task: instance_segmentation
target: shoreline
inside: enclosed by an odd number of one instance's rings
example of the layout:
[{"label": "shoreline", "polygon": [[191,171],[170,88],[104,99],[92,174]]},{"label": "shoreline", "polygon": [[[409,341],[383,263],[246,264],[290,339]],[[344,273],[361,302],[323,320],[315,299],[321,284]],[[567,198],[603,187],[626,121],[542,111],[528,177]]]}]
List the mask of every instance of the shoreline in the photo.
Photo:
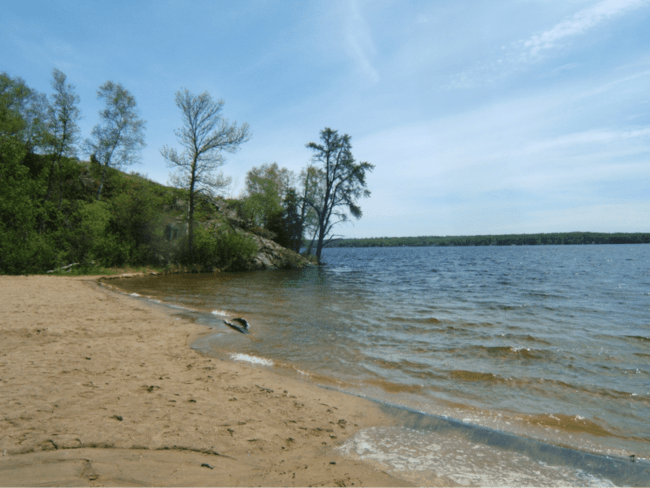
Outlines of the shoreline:
[{"label": "shoreline", "polygon": [[391,425],[391,420],[372,402],[273,373],[254,366],[206,357],[189,347],[194,340],[208,332],[208,328],[168,314],[98,285],[99,277],[35,276],[0,276],[0,388],[0,485],[76,485],[101,486],[183,485],[384,486],[411,486],[409,482],[381,471],[382,467],[342,457],[334,450],[362,428]]},{"label": "shoreline", "polygon": [[[618,480],[617,484],[630,484],[637,485],[648,465],[637,458],[638,463],[630,464],[627,457],[613,458],[587,449],[541,440],[531,432],[513,432],[451,420],[446,416],[411,409],[403,403],[394,404],[379,395],[358,395],[386,408],[392,421],[398,422],[392,429],[381,428],[382,436],[373,439],[364,431],[344,444],[343,452],[357,459],[378,461],[395,469],[392,473],[415,484],[428,484],[429,479],[412,476],[422,471],[426,465],[431,467],[431,473],[446,475],[460,483],[479,483],[494,484],[501,477],[511,479],[526,479],[526,484],[534,484],[536,464],[554,466],[537,475],[546,482],[558,481],[560,475],[551,473],[554,469],[563,471],[564,482],[586,481],[579,472],[593,473]],[[220,305],[188,304],[183,300],[164,303],[165,298],[154,291],[156,277],[144,282],[127,280],[121,282],[115,289],[132,296],[142,293],[141,299],[158,303],[165,307],[176,307],[196,312],[196,321],[206,323],[199,317]],[[294,358],[277,356],[270,350],[254,349],[248,352],[263,358],[272,357],[282,371],[277,374],[287,374],[287,370],[306,374],[296,368],[310,369],[291,365]],[[456,452],[474,453],[476,448],[484,458],[486,448],[494,459],[493,465],[504,463],[497,472],[490,466],[483,466],[484,460],[472,455],[461,464],[450,455]],[[264,324],[264,310],[273,306],[273,302],[266,302],[254,309],[249,309],[243,301],[234,313],[257,315],[257,320]],[[192,346],[212,357],[234,357],[232,353],[212,354],[213,347],[219,350],[219,341],[211,345],[198,346],[200,339]],[[397,452],[403,447],[407,450],[415,446],[423,448],[419,454],[407,459]],[[403,426],[415,430],[421,438],[412,437],[403,445],[399,443],[409,435],[399,431]],[[442,445],[450,452],[436,451],[437,461],[426,462],[434,448]],[[259,299],[267,285],[265,281],[261,289],[254,289],[251,293]],[[169,287],[182,286],[174,279],[161,286],[169,291]],[[246,295],[247,287],[238,287],[235,296]],[[445,436],[424,434],[445,431]],[[342,389],[352,395],[360,394],[347,388]],[[239,347],[230,347],[226,350],[238,352]],[[507,462],[507,458],[517,458],[516,462]],[[529,476],[529,478],[509,478],[511,476]],[[463,438],[463,441],[451,441],[452,438]],[[218,310],[212,313],[225,313]],[[468,477],[470,471],[475,473]]]}]

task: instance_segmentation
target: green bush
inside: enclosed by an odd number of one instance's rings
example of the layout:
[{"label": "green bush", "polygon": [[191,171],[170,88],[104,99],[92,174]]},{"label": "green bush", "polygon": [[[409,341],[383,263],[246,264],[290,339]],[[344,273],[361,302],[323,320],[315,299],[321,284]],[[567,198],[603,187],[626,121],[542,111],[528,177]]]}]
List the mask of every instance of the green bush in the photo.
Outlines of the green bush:
[{"label": "green bush", "polygon": [[259,250],[254,239],[223,225],[217,228],[213,228],[209,230],[199,226],[194,231],[194,248],[191,256],[187,256],[185,262],[189,264],[233,270],[244,269],[248,263]]},{"label": "green bush", "polygon": [[78,257],[80,261],[85,262],[97,260],[105,266],[122,265],[129,261],[129,254],[130,248],[129,243],[119,238],[119,236],[109,231],[113,218],[109,204],[102,201],[96,201],[81,205],[79,215],[81,219],[78,232]]},{"label": "green bush", "polygon": [[51,245],[45,238],[36,231],[37,225],[41,211],[37,204],[38,196],[43,190],[39,182],[32,179],[29,173],[29,169],[22,164],[25,153],[24,148],[17,140],[0,140],[0,273],[16,274],[33,273],[53,263],[55,255]]},{"label": "green bush", "polygon": [[257,227],[253,227],[255,228],[249,228],[248,231],[258,236],[271,240],[275,240],[277,236],[276,233],[270,230],[263,228]]},{"label": "green bush", "polygon": [[142,180],[134,179],[125,186],[123,192],[112,198],[111,203],[111,209],[114,218],[112,228],[113,232],[119,235],[124,242],[128,242],[130,250],[130,259],[132,263],[150,263],[156,261],[156,252],[162,244],[163,238],[163,214],[160,210],[163,204],[163,199],[158,196],[148,185],[142,184]]}]

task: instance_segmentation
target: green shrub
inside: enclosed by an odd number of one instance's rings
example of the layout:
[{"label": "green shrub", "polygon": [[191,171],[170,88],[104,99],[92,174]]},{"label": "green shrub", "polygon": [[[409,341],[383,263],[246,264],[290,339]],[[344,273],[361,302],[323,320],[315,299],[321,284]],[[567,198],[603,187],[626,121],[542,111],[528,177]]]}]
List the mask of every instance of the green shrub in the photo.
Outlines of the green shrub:
[{"label": "green shrub", "polygon": [[111,208],[113,216],[112,229],[115,234],[119,235],[124,242],[128,243],[130,251],[130,262],[135,263],[150,263],[156,261],[155,254],[163,239],[163,214],[160,210],[163,203],[161,198],[147,186],[143,185],[132,184],[127,187],[124,192],[117,195],[111,200]]},{"label": "green shrub", "polygon": [[42,185],[30,177],[29,169],[21,163],[25,155],[25,150],[18,141],[9,139],[4,140],[0,139],[0,273],[16,274],[33,273],[53,263],[55,255],[51,245],[45,238],[36,231],[37,225],[41,212],[38,206],[38,196],[43,190]]},{"label": "green shrub", "polygon": [[248,263],[259,250],[254,239],[223,225],[217,228],[205,229],[199,226],[194,231],[194,247],[192,255],[186,259],[186,264],[193,264],[208,267],[213,267],[231,270],[244,269]]},{"label": "green shrub", "polygon": [[277,236],[276,233],[270,230],[263,228],[257,227],[252,228],[248,229],[248,231],[263,238],[271,240],[275,240]]},{"label": "green shrub", "polygon": [[122,265],[128,261],[130,248],[129,242],[123,240],[117,235],[108,231],[113,218],[108,203],[101,201],[94,202],[81,205],[79,212],[81,220],[78,233],[79,238],[78,245],[79,252],[78,256],[81,261],[85,262],[95,260],[99,261],[105,266]]},{"label": "green shrub", "polygon": [[319,265],[319,262],[317,257],[313,254],[309,253],[309,254],[305,252],[306,253],[302,253],[301,256],[314,265]]}]

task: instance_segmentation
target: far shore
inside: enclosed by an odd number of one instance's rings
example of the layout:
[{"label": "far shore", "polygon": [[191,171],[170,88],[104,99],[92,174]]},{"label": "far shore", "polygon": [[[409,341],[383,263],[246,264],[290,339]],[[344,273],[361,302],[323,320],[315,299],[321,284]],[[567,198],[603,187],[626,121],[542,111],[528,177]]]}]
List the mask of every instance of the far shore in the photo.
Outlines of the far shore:
[{"label": "far shore", "polygon": [[203,356],[188,346],[208,329],[167,314],[139,300],[99,287],[97,277],[21,276],[0,276],[0,459],[0,486],[254,486],[411,486],[408,481],[384,472],[385,467],[339,456],[335,448],[360,429],[392,422],[373,403],[251,366]]}]

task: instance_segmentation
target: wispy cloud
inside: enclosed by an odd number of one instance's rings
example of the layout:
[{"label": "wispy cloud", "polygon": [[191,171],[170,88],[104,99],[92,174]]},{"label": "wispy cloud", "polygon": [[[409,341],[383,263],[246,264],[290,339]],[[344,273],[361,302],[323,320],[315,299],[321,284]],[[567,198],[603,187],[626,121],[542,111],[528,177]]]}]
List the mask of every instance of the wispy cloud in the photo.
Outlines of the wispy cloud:
[{"label": "wispy cloud", "polygon": [[555,149],[576,146],[592,146],[596,144],[602,144],[623,143],[628,147],[634,140],[646,142],[644,152],[650,147],[650,127],[639,127],[632,129],[625,129],[616,131],[612,130],[595,130],[569,134],[532,144],[525,149],[526,153],[533,154],[543,150]]},{"label": "wispy cloud", "polygon": [[347,24],[347,42],[349,51],[359,68],[372,83],[377,83],[379,80],[379,76],[371,61],[376,54],[376,50],[368,24],[363,17],[356,0],[350,0],[349,4],[350,12]]},{"label": "wispy cloud", "polygon": [[[650,6],[650,0],[605,0],[590,8],[585,9],[577,13],[570,18],[561,22],[548,30],[525,39],[513,42],[510,46],[502,48],[503,52],[498,59],[475,67],[454,76],[449,84],[444,87],[448,89],[469,88],[493,83],[506,77],[531,65],[536,64],[560,52],[571,39],[586,34],[603,23],[642,7]],[[573,68],[572,64],[564,67]]]},{"label": "wispy cloud", "polygon": [[576,14],[570,19],[564,21],[547,31],[525,40],[516,42],[513,47],[519,52],[520,61],[529,63],[541,60],[547,51],[561,47],[563,42],[569,38],[581,35],[611,18],[649,4],[647,0],[606,0],[593,7],[582,11]]}]

